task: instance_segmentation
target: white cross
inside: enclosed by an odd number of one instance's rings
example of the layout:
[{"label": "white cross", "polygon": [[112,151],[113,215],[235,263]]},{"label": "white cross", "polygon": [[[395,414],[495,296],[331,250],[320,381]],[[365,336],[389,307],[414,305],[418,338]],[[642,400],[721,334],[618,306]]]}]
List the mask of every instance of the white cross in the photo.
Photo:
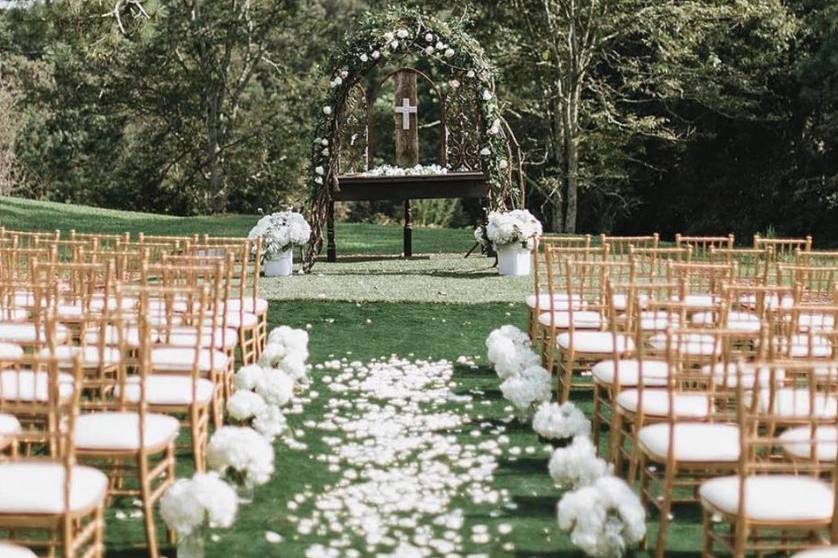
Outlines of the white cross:
[{"label": "white cross", "polygon": [[410,113],[417,113],[417,107],[410,105],[410,98],[403,98],[402,106],[395,106],[395,113],[402,113],[402,124],[403,130],[410,130]]}]

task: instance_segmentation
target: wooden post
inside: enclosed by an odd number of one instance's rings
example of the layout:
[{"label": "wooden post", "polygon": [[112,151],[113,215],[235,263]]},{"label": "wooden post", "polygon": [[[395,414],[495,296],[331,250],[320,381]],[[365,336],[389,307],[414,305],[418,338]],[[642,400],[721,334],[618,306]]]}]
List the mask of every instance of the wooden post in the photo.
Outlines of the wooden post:
[{"label": "wooden post", "polygon": [[[404,70],[398,72],[394,75],[395,87],[395,112],[394,119],[395,127],[396,165],[403,167],[413,167],[419,163],[418,112],[417,81],[417,73],[410,71]],[[412,220],[410,200],[404,200],[404,246],[403,253],[406,258],[412,256]]]}]

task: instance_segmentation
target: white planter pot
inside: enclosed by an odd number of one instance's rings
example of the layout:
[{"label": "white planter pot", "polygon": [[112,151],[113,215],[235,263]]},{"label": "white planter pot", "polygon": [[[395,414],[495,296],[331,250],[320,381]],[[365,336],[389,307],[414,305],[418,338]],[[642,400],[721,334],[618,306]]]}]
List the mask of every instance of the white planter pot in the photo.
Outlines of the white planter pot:
[{"label": "white planter pot", "polygon": [[531,260],[531,254],[530,250],[517,244],[509,244],[496,247],[496,251],[498,256],[498,271],[500,275],[507,276],[525,276],[530,274]]},{"label": "white planter pot", "polygon": [[265,260],[263,268],[266,277],[289,276],[293,274],[293,251],[290,249],[276,255],[273,258]]}]

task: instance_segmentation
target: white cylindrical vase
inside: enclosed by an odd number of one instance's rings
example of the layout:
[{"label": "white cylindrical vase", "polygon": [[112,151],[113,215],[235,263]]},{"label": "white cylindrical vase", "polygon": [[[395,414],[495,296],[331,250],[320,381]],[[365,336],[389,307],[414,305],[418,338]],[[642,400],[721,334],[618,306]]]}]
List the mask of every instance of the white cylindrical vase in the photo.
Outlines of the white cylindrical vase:
[{"label": "white cylindrical vase", "polygon": [[275,255],[271,258],[265,260],[263,268],[266,277],[289,276],[293,274],[293,252],[291,248]]},{"label": "white cylindrical vase", "polygon": [[498,271],[500,275],[507,276],[525,276],[530,274],[531,260],[531,251],[517,243],[498,246],[496,248],[498,259]]}]

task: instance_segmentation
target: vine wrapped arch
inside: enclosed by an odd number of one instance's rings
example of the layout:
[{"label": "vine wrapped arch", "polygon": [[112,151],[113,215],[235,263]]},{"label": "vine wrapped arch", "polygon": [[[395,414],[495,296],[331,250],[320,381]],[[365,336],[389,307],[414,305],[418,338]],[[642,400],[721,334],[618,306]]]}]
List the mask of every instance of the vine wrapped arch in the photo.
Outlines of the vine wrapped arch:
[{"label": "vine wrapped arch", "polygon": [[481,169],[489,187],[488,210],[512,209],[522,204],[523,192],[522,155],[516,140],[502,114],[496,94],[493,71],[481,46],[463,28],[460,22],[449,23],[410,9],[396,8],[383,13],[367,15],[358,29],[334,55],[329,65],[329,92],[318,111],[319,122],[311,156],[310,222],[312,233],[303,267],[307,273],[312,268],[323,246],[323,227],[328,218],[333,193],[339,190],[340,160],[343,122],[357,104],[362,81],[377,67],[385,63],[395,63],[408,56],[421,57],[429,62],[435,70],[447,78],[446,86],[470,93],[479,111],[479,156]]}]

